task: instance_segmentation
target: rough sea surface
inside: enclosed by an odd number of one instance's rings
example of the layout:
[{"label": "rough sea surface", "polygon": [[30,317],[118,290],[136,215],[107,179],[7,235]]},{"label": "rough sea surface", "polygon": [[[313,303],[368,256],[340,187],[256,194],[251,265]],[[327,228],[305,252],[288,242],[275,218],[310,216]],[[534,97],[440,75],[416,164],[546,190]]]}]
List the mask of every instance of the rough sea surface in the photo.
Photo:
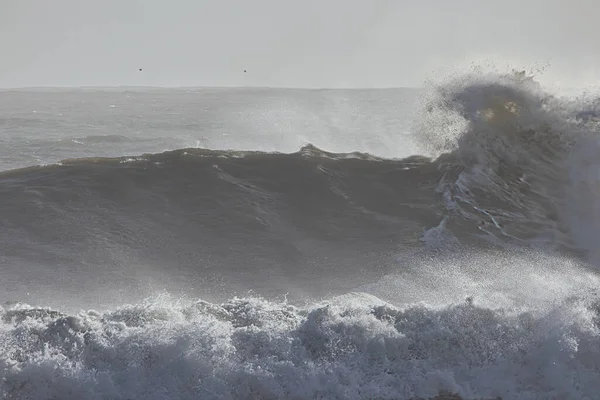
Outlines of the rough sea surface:
[{"label": "rough sea surface", "polygon": [[96,88],[6,90],[0,92],[0,338],[0,397],[10,399],[418,399],[453,394],[465,399],[595,399],[600,391],[600,248],[600,138],[594,99],[550,94],[524,74],[500,75],[465,75],[431,89],[345,90]]}]

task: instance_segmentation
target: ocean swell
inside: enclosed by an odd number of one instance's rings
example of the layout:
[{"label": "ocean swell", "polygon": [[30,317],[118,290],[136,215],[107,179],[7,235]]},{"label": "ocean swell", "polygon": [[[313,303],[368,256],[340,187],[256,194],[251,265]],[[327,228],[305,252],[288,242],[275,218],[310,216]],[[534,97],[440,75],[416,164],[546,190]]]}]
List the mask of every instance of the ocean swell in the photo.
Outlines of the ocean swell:
[{"label": "ocean swell", "polygon": [[[446,392],[469,398],[594,398],[599,391],[599,320],[597,227],[600,223],[600,199],[598,123],[588,109],[591,103],[552,96],[523,74],[463,77],[440,87],[429,97],[414,135],[425,155],[391,160],[363,152],[332,153],[309,144],[292,153],[187,148],[119,157],[73,157],[59,163],[0,171],[1,294],[9,301],[0,311],[0,395],[13,399],[50,398],[365,399],[432,398]],[[123,141],[117,131],[110,138],[88,139],[98,143]]]}]

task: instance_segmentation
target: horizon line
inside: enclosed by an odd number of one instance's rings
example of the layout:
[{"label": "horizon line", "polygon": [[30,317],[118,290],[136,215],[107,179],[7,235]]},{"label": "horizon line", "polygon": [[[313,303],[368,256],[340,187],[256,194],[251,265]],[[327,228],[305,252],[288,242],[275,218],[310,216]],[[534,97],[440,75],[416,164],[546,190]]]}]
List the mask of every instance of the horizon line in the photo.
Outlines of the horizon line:
[{"label": "horizon line", "polygon": [[260,89],[283,90],[310,90],[314,91],[325,90],[384,90],[407,89],[423,89],[423,87],[417,86],[401,86],[379,87],[312,87],[290,86],[266,86],[262,85],[252,86],[201,86],[171,86],[137,85],[93,85],[71,86],[43,85],[36,85],[33,86],[0,87],[0,91],[39,90],[50,90],[57,89],[61,90],[94,89],[110,89],[114,90],[125,89],[177,89],[181,90],[188,89]]}]

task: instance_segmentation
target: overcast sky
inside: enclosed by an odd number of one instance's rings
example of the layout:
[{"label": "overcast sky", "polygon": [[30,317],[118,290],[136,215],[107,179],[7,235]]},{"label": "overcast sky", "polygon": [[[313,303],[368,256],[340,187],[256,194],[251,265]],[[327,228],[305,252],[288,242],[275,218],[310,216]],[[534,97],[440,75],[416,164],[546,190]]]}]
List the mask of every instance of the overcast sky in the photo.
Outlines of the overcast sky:
[{"label": "overcast sky", "polygon": [[177,86],[244,86],[248,85],[302,87],[383,87],[416,86],[452,67],[494,59],[499,66],[527,67],[551,64],[542,80],[557,81],[566,86],[583,86],[600,82],[600,0],[210,0],[0,0],[0,87],[47,86],[105,86],[128,85]]}]

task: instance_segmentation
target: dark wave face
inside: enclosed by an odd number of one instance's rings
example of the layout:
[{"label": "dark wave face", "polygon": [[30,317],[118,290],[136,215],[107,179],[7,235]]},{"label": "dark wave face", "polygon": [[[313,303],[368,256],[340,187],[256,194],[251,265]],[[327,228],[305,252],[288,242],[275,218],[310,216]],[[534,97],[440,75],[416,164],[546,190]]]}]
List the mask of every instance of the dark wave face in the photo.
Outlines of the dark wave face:
[{"label": "dark wave face", "polygon": [[[77,268],[82,280],[76,287],[85,287],[89,278],[124,272],[118,268],[131,261],[146,268],[165,268],[178,285],[191,285],[204,295],[215,295],[206,282],[219,282],[231,275],[265,295],[286,293],[295,287],[306,288],[312,295],[323,295],[332,289],[345,290],[389,272],[391,267],[386,257],[391,257],[400,246],[415,246],[424,229],[437,223],[443,210],[435,204],[435,186],[439,177],[437,166],[426,159],[417,157],[396,161],[379,159],[363,154],[328,154],[309,145],[294,155],[185,149],[133,158],[64,160],[61,164],[8,171],[0,175],[2,235],[8,273],[18,275],[23,264],[43,264],[49,269]],[[27,285],[44,284],[44,275],[27,279]]]},{"label": "dark wave face", "polygon": [[[599,126],[591,111],[595,102],[554,97],[522,73],[505,76],[471,76],[447,83],[429,95],[411,136],[423,156],[384,158],[366,153],[331,153],[310,144],[293,153],[186,148],[120,157],[73,157],[57,163],[22,168],[23,154],[15,154],[15,169],[0,171],[1,295],[10,302],[0,310],[0,393],[6,398],[30,399],[55,398],[360,399],[469,398],[594,398],[600,390],[598,291],[600,204]],[[267,90],[249,93],[208,91],[203,101],[214,102],[224,116],[228,105],[237,113],[246,104],[262,123],[273,121],[256,111],[259,103],[284,104],[285,115],[314,122],[315,109],[290,107],[294,98],[308,104],[312,95],[352,110],[350,94],[273,92]],[[87,156],[98,146],[100,156],[120,142],[133,147],[136,141],[120,131],[107,136],[84,135]],[[376,94],[358,92],[370,111],[377,110]],[[62,138],[54,155],[68,153],[75,142]],[[158,129],[152,133],[161,145],[177,141]],[[337,116],[322,113],[321,120],[335,121]],[[184,94],[189,101],[202,93]],[[205,127],[224,126],[216,120]],[[260,138],[258,130],[247,135]]]}]

